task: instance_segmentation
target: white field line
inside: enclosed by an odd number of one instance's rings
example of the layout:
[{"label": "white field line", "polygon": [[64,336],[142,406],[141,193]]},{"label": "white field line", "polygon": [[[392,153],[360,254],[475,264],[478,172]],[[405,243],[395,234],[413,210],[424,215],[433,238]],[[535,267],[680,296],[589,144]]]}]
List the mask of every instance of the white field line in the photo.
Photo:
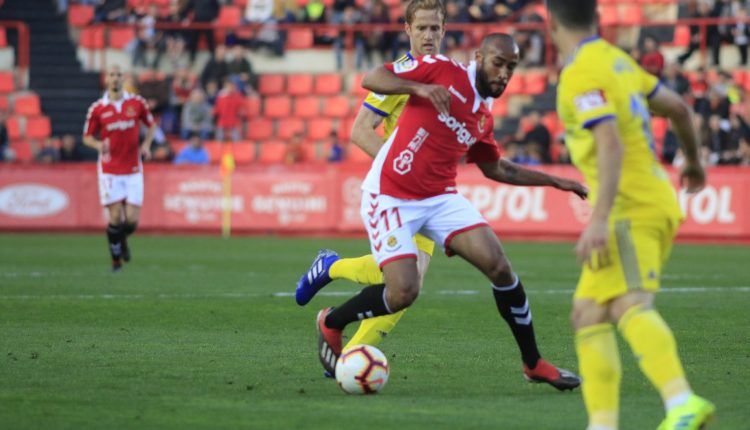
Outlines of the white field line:
[{"label": "white field line", "polygon": [[[0,294],[0,301],[21,300],[140,300],[167,299],[215,299],[230,298],[243,299],[265,297],[285,298],[294,296],[294,292],[267,292],[265,293],[213,293],[199,294],[183,293],[144,295],[146,294],[77,294],[63,295],[59,294],[43,295],[6,295]],[[709,286],[698,286],[694,287],[670,287],[662,288],[660,292],[670,294],[698,294],[722,292],[750,293],[750,286],[735,286],[731,287]],[[421,294],[433,294],[445,296],[469,296],[483,294],[489,292],[489,287],[486,291],[472,290],[439,290],[435,292],[426,291]],[[573,289],[531,289],[527,291],[532,295],[536,294],[559,295],[569,295],[573,293]],[[357,291],[321,291],[316,295],[331,297],[350,297],[358,292]]]}]

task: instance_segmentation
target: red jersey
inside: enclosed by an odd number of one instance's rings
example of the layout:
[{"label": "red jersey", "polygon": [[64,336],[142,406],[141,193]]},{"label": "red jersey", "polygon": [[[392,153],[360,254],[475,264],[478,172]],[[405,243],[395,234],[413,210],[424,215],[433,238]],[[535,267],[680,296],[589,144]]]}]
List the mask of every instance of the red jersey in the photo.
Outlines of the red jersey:
[{"label": "red jersey", "polygon": [[217,97],[214,108],[214,113],[217,117],[216,123],[218,128],[233,128],[240,125],[240,116],[242,113],[245,101],[242,95],[236,91],[229,92],[225,90],[222,90]]},{"label": "red jersey", "polygon": [[141,122],[150,127],[154,124],[154,120],[148,108],[146,101],[140,96],[124,92],[122,98],[117,101],[111,101],[107,93],[100,99],[93,103],[89,109],[84,127],[84,136],[94,136],[99,135],[100,140],[108,139],[108,145],[100,151],[99,162],[103,173],[118,174],[129,174],[139,172],[141,167],[140,158],[140,141],[139,134]]},{"label": "red jersey", "polygon": [[493,135],[494,122],[490,111],[492,98],[482,98],[476,90],[476,79],[477,65],[473,62],[467,67],[442,55],[428,55],[404,62],[387,64],[387,68],[399,77],[424,83],[443,85],[451,94],[450,112],[446,115],[439,113],[428,99],[413,96],[409,98],[393,133],[379,152],[362,186],[364,191],[405,199],[422,199],[442,194],[456,193],[456,183],[457,167],[461,158],[466,154],[468,162],[480,163],[497,161],[501,156]]}]

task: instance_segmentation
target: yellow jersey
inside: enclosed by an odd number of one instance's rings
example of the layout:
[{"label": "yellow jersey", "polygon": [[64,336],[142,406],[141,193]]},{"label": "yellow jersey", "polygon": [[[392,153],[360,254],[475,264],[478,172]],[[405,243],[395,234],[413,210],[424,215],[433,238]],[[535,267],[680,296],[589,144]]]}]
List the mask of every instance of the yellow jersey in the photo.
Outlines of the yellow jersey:
[{"label": "yellow jersey", "polygon": [[[384,140],[388,138],[396,127],[399,117],[407,103],[410,95],[383,95],[370,92],[364,100],[363,105],[375,113],[384,118],[383,120]],[[412,54],[408,53],[394,62],[397,63],[405,62],[413,59]]]},{"label": "yellow jersey", "polygon": [[655,156],[648,101],[659,89],[660,84],[657,78],[647,73],[625,52],[598,37],[592,37],[582,41],[575,53],[568,60],[560,76],[557,94],[557,110],[565,128],[565,142],[574,165],[582,172],[589,187],[592,206],[596,203],[598,183],[597,154],[598,149],[590,128],[604,120],[615,120],[623,147],[623,162],[618,190],[610,218],[637,217],[647,217],[660,214],[673,218],[681,218],[681,213],[675,191],[666,173]]}]

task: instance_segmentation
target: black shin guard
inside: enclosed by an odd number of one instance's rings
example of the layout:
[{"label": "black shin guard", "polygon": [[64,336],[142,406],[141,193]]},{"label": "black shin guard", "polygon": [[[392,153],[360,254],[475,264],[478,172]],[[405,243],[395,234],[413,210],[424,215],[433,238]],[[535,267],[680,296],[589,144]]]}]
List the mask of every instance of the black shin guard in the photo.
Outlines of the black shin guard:
[{"label": "black shin guard", "polygon": [[342,305],[334,309],[326,318],[325,324],[328,327],[336,329],[342,329],[351,322],[384,315],[391,313],[385,302],[385,284],[380,284],[367,287],[363,289],[356,295]]},{"label": "black shin guard", "polygon": [[113,260],[120,260],[122,257],[122,241],[124,237],[123,229],[121,225],[115,225],[109,224],[107,228],[107,236],[109,244],[110,253]]},{"label": "black shin guard", "polygon": [[509,326],[512,332],[521,352],[523,362],[530,368],[534,368],[541,357],[537,347],[530,308],[523,286],[518,277],[513,285],[507,286],[493,286],[493,293],[498,310],[503,318]]},{"label": "black shin guard", "polygon": [[137,228],[137,222],[125,222],[122,227],[123,227],[123,230],[125,237],[129,236],[135,232]]}]

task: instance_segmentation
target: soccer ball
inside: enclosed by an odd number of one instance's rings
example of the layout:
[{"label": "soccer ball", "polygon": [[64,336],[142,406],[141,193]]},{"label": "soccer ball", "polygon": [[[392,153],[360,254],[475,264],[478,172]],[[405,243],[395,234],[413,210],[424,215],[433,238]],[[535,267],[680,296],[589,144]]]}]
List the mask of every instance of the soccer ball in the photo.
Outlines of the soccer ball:
[{"label": "soccer ball", "polygon": [[352,347],[345,350],[339,358],[336,367],[336,381],[343,391],[349,394],[374,394],[380,391],[385,385],[388,379],[389,373],[389,368],[386,356],[379,349],[369,345],[360,344]]}]

